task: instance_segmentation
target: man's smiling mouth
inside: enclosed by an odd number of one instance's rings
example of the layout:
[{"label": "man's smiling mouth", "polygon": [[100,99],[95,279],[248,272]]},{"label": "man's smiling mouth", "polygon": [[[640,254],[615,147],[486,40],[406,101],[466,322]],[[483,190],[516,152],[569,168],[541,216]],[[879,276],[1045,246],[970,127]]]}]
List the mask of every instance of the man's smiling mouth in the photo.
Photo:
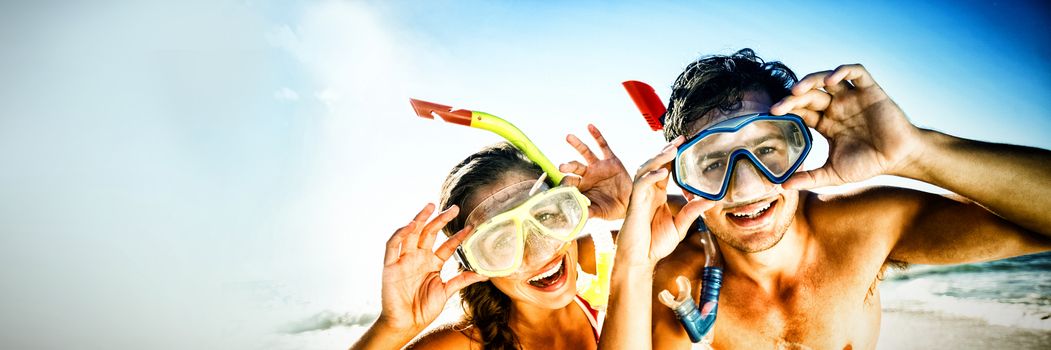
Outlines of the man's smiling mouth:
[{"label": "man's smiling mouth", "polygon": [[747,228],[754,228],[767,225],[773,219],[772,210],[776,205],[780,203],[780,199],[775,198],[749,204],[738,206],[732,209],[726,210],[726,216],[728,220],[737,226]]}]

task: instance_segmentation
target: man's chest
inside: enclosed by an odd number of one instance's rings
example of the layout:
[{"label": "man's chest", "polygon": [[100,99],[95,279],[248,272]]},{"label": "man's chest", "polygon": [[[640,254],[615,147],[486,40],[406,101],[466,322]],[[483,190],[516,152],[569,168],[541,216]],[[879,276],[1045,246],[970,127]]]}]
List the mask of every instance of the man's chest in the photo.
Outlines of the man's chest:
[{"label": "man's chest", "polygon": [[719,306],[719,318],[715,327],[715,346],[726,348],[730,345],[734,348],[825,349],[865,349],[873,347],[878,336],[880,317],[879,291],[871,287],[875,279],[875,272],[864,279],[858,277],[858,271],[847,275],[831,274],[832,270],[824,273],[812,272],[797,280],[781,284],[770,291],[763,290],[754,284],[746,281],[728,279],[724,284]]}]

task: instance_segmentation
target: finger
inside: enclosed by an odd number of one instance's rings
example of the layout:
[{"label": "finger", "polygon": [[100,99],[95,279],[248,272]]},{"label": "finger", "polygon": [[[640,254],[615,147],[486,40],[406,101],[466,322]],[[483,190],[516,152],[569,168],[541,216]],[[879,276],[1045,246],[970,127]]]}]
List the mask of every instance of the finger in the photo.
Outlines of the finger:
[{"label": "finger", "polygon": [[583,179],[581,176],[574,174],[565,174],[561,182],[560,181],[560,186],[564,185],[565,186],[575,187],[579,187]]},{"label": "finger", "polygon": [[855,87],[862,88],[866,88],[875,85],[875,82],[868,71],[861,64],[850,64],[848,65],[841,65],[830,75],[824,79],[826,85],[830,85],[837,84],[848,81]]},{"label": "finger", "polygon": [[818,90],[810,90],[801,95],[791,95],[786,97],[771,107],[770,113],[776,115],[782,115],[795,109],[808,109],[818,111],[823,111],[827,109],[832,100],[832,96],[828,93]]},{"label": "finger", "polygon": [[616,157],[614,153],[610,147],[609,147],[608,143],[597,127],[592,124],[588,124],[588,129],[593,138],[594,138],[605,158],[612,158]]},{"label": "finger", "polygon": [[463,288],[472,284],[483,281],[488,280],[488,277],[483,276],[471,271],[464,271],[445,282],[445,287],[446,298],[450,297],[455,293],[459,292]]},{"label": "finger", "polygon": [[586,144],[585,144],[578,138],[574,134],[570,134],[566,136],[566,141],[579,153],[583,156],[585,160],[588,164],[592,164],[598,162],[599,160]]},{"label": "finger", "polygon": [[785,189],[802,190],[841,184],[844,182],[838,180],[838,178],[832,175],[830,171],[824,167],[808,171],[801,171],[794,174],[784,183],[782,185]]},{"label": "finger", "polygon": [[422,238],[419,243],[418,248],[423,249],[432,249],[434,240],[437,234],[447,223],[455,218],[459,211],[459,207],[455,205],[452,205],[441,213],[424,227],[422,231]]},{"label": "finger", "polygon": [[424,227],[424,224],[436,208],[433,203],[429,203],[414,217],[413,221],[415,224],[412,234],[408,234],[404,241],[402,252],[403,252],[409,249],[414,249],[418,247],[420,229]]},{"label": "finger", "polygon": [[625,219],[625,223],[630,222],[644,222],[649,223],[658,207],[666,202],[666,196],[658,189],[654,190],[652,186],[656,183],[668,177],[668,172],[666,168],[661,168],[642,175],[634,183]]},{"label": "finger", "polygon": [[826,77],[831,74],[832,71],[822,71],[809,74],[802,79],[792,87],[792,95],[802,95],[811,90],[816,89],[820,89],[826,86],[824,82]]},{"label": "finger", "polygon": [[458,246],[460,246],[465,239],[473,232],[473,226],[468,225],[455,234],[451,236],[435,251],[435,255],[444,262],[449,259]]},{"label": "finger", "polygon": [[386,248],[384,258],[384,267],[397,261],[400,256],[400,250],[401,244],[405,237],[415,230],[416,222],[411,220],[410,223],[403,227],[396,230],[394,234],[390,237],[386,243]]},{"label": "finger", "polygon": [[667,179],[669,172],[667,168],[661,167],[661,168],[651,171],[642,175],[639,179],[635,181],[633,192],[644,191],[652,186],[657,185],[661,181]]},{"label": "finger", "polygon": [[803,120],[805,125],[812,128],[816,129],[820,132],[821,131],[819,127],[823,121],[824,117],[823,113],[816,111],[805,109],[794,109],[788,113],[793,114],[800,116]]},{"label": "finger", "polygon": [[828,78],[826,78],[826,83],[824,88],[829,94],[836,95],[854,88],[855,87],[845,80],[841,80],[836,83],[828,83]]},{"label": "finger", "polygon": [[565,173],[569,173],[578,175],[582,176],[586,173],[587,169],[587,165],[574,160],[567,163],[564,163],[559,166],[559,171]]},{"label": "finger", "polygon": [[679,238],[680,240],[685,237],[689,228],[703,212],[713,207],[717,203],[702,198],[698,198],[686,204],[674,217],[674,223],[679,234]]},{"label": "finger", "polygon": [[678,146],[681,145],[685,138],[683,136],[679,136],[666,145],[657,155],[644,163],[636,172],[634,179],[638,180],[641,176],[664,166],[675,159],[676,151]]}]

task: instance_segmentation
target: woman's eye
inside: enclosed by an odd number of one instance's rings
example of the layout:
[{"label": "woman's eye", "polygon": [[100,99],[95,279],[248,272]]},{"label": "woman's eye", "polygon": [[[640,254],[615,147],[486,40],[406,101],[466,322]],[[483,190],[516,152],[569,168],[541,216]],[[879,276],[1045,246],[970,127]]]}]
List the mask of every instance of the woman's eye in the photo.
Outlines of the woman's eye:
[{"label": "woman's eye", "polygon": [[510,240],[511,236],[509,235],[495,235],[490,237],[485,241],[485,245],[490,249],[502,249],[510,244]]},{"label": "woman's eye", "polygon": [[539,222],[543,224],[547,224],[558,223],[564,221],[563,216],[556,213],[541,213],[536,216],[536,218]]}]

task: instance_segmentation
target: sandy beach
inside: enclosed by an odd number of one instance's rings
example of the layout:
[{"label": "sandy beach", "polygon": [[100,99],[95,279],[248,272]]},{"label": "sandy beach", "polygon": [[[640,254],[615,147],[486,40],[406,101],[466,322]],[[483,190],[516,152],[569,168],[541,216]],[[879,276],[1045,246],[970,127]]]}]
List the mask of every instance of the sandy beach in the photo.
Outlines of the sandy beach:
[{"label": "sandy beach", "polygon": [[[933,313],[906,311],[884,311],[882,320],[881,333],[877,346],[878,350],[948,349],[1051,349],[1051,331],[1036,330],[990,325],[981,320],[968,318],[938,315]],[[362,334],[367,326],[361,325],[348,327],[334,327],[329,329],[291,334],[272,335],[262,347],[280,349],[340,348],[348,346]]]},{"label": "sandy beach", "polygon": [[917,349],[1051,349],[1051,331],[1034,330],[991,325],[981,320],[959,317],[945,316],[932,313],[905,311],[884,311],[880,336],[877,349],[884,350]]}]

